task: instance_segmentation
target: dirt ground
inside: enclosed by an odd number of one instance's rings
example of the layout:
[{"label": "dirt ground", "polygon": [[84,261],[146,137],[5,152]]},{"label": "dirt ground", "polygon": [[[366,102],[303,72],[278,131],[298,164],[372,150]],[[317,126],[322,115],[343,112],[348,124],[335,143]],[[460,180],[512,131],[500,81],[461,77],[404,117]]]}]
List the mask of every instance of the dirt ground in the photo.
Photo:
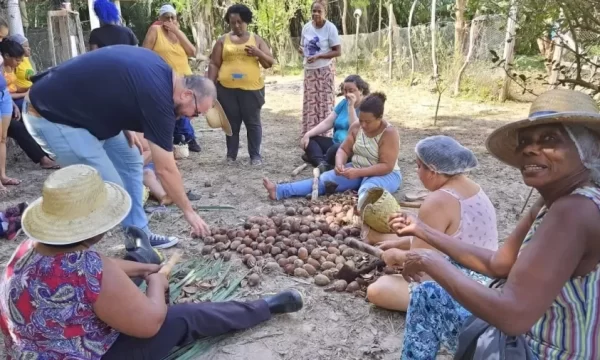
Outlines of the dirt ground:
[{"label": "dirt ground", "polygon": [[[249,299],[290,287],[298,288],[305,296],[306,307],[298,313],[278,317],[253,329],[233,335],[216,346],[200,358],[215,360],[238,359],[258,360],[349,359],[398,359],[401,348],[405,315],[377,309],[363,299],[345,294],[331,293],[299,280],[282,275],[265,275],[259,288],[243,289],[243,294]],[[292,169],[301,164],[299,138],[302,101],[302,82],[298,77],[268,78],[267,101],[263,111],[263,147],[264,165],[258,168],[250,167],[243,128],[240,154],[237,165],[225,165],[225,137],[220,131],[211,131],[203,121],[195,123],[203,150],[200,154],[194,154],[179,164],[186,186],[202,196],[199,205],[230,205],[236,207],[234,211],[205,212],[201,214],[211,226],[240,224],[246,216],[264,214],[273,206],[281,205],[267,199],[260,178],[267,176],[276,181],[290,181]],[[375,83],[371,88],[385,91],[388,97],[385,117],[399,128],[401,143],[400,165],[403,176],[403,185],[396,197],[401,197],[404,192],[421,189],[415,170],[414,147],[418,139],[435,134],[452,135],[475,152],[480,162],[480,167],[472,173],[472,178],[481,184],[497,208],[500,239],[506,237],[514,225],[528,193],[517,172],[492,158],[485,149],[484,140],[491,131],[504,123],[524,116],[529,108],[526,103],[484,104],[443,97],[437,127],[432,126],[436,95],[424,89],[385,86]],[[0,208],[26,200],[30,201],[40,196],[43,179],[50,173],[33,164],[20,152],[9,151],[8,175],[23,179],[23,185],[11,188],[11,193],[0,202]],[[189,228],[178,211],[174,209],[165,214],[156,214],[150,218],[150,226],[156,232],[183,237],[179,247],[185,249],[188,257],[200,256],[201,241],[189,238]],[[114,230],[99,246],[105,254],[119,256],[123,254],[121,230]],[[21,235],[16,241],[0,241],[0,263],[6,264],[15,247],[25,237]],[[310,175],[307,168],[298,178]]]}]

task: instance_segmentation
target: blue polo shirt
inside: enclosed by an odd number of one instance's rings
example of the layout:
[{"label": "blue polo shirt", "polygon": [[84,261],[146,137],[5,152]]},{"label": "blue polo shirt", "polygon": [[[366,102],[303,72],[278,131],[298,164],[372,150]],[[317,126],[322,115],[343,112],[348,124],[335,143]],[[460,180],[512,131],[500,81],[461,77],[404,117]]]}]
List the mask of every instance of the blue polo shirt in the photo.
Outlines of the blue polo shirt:
[{"label": "blue polo shirt", "polygon": [[124,130],[142,132],[147,140],[168,151],[172,151],[173,135],[176,119],[173,95],[173,70],[159,55],[148,49],[126,45],[116,45],[105,47],[80,55],[44,72],[36,74],[32,79],[33,83],[29,95],[33,107],[48,121],[79,128],[84,128],[101,141],[115,136]]}]

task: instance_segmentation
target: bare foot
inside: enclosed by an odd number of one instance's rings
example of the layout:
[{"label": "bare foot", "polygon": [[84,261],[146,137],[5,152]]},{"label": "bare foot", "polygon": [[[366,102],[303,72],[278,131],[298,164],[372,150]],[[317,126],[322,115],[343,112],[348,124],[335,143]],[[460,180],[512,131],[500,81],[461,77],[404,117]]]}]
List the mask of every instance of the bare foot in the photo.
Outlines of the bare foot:
[{"label": "bare foot", "polygon": [[12,178],[6,177],[2,178],[0,178],[0,181],[2,185],[11,185],[15,186],[20,184],[21,182],[20,180]]},{"label": "bare foot", "polygon": [[263,178],[263,185],[268,192],[268,196],[270,200],[276,200],[276,185],[267,178],[265,178],[267,177]]}]

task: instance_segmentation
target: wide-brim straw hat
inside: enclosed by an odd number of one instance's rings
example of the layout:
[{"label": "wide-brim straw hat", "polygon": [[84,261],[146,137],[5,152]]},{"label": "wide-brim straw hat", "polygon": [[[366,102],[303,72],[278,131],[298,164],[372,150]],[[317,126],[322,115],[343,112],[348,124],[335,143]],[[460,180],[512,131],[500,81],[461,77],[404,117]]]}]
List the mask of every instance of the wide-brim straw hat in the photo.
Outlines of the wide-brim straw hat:
[{"label": "wide-brim straw hat", "polygon": [[111,229],[121,222],[128,215],[132,204],[130,196],[122,187],[116,184],[103,181],[97,170],[87,165],[73,165],[58,170],[49,176],[44,183],[41,197],[34,201],[26,210],[22,216],[22,228],[26,235],[33,240],[50,245],[67,245],[90,239]]},{"label": "wide-brim straw hat", "polygon": [[362,220],[364,224],[381,233],[391,233],[394,231],[388,226],[390,216],[400,211],[401,207],[391,193],[382,188],[375,187],[368,190],[363,200],[359,205]]},{"label": "wide-brim straw hat", "polygon": [[227,136],[232,136],[232,129],[229,121],[219,101],[215,99],[214,103],[213,108],[209,109],[205,114],[206,121],[211,128],[220,128],[224,131]]},{"label": "wide-brim straw hat", "polygon": [[510,123],[497,129],[490,134],[486,141],[486,147],[491,154],[503,162],[514,167],[520,167],[519,157],[515,150],[518,145],[518,134],[521,129],[547,124],[579,125],[584,126],[600,135],[600,111],[595,101],[587,94],[577,91],[565,89],[554,89],[545,92],[538,96],[532,104],[530,109],[528,118]]}]

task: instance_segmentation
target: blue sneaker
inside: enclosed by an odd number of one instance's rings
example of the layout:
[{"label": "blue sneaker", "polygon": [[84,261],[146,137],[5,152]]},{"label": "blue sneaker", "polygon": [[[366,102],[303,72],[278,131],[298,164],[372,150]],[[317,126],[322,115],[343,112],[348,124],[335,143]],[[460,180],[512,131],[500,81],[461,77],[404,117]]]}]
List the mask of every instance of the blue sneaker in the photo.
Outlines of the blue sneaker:
[{"label": "blue sneaker", "polygon": [[178,237],[171,236],[157,235],[159,234],[150,233],[148,237],[149,237],[150,243],[152,247],[159,249],[164,249],[172,247],[176,245],[179,241]]}]

